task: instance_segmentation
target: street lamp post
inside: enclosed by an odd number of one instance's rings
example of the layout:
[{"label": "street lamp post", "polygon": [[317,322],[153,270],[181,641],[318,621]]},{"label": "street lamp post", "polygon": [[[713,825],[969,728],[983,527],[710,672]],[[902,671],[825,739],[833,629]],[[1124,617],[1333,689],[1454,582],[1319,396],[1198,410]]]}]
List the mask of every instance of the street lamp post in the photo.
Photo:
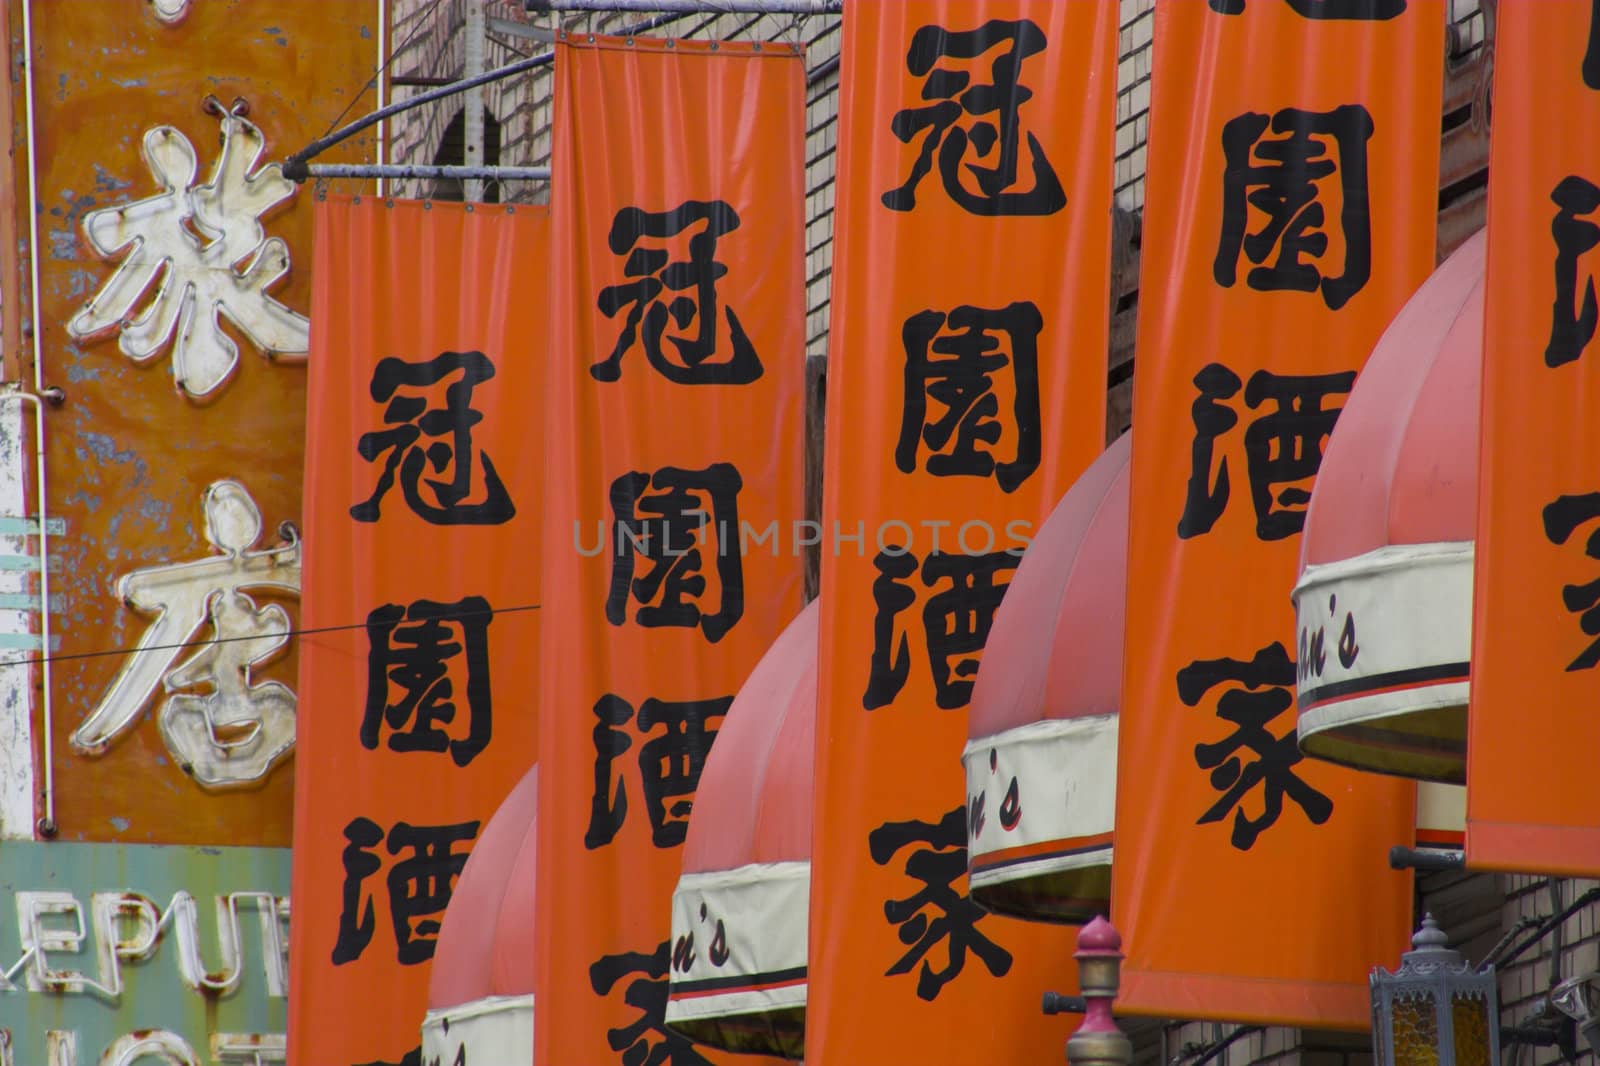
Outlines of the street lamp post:
[{"label": "street lamp post", "polygon": [[1080,930],[1074,956],[1078,964],[1080,992],[1085,1003],[1084,1021],[1067,1042],[1067,1059],[1070,1066],[1128,1066],[1132,1059],[1132,1046],[1128,1038],[1118,1027],[1112,1015],[1112,1004],[1120,986],[1121,937],[1111,923],[1101,916],[1097,916]]},{"label": "street lamp post", "polygon": [[1400,967],[1393,974],[1377,966],[1370,975],[1375,1066],[1497,1066],[1499,1059],[1499,1035],[1496,979],[1492,966],[1480,974],[1458,952],[1447,948],[1448,939],[1430,913],[1412,939],[1413,949],[1402,955]]}]

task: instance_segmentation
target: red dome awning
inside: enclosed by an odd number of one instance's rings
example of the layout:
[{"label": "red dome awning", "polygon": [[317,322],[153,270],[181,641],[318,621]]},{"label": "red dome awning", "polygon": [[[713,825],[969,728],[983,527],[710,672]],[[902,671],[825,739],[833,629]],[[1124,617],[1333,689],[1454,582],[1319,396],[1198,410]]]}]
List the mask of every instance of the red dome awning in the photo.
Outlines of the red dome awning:
[{"label": "red dome awning", "polygon": [[1458,249],[1409,300],[1380,339],[1343,408],[1322,460],[1304,526],[1301,571],[1294,593],[1298,630],[1298,730],[1305,754],[1350,766],[1441,782],[1461,782],[1464,774],[1483,321],[1485,239],[1481,231]]},{"label": "red dome awning", "polygon": [[462,1046],[466,1046],[465,1060],[511,1065],[533,1062],[533,1024],[536,831],[538,766],[534,765],[510,793],[482,831],[455,886],[438,935],[429,988],[429,1010],[422,1029],[423,1061],[455,1062]]},{"label": "red dome awning", "polygon": [[781,634],[755,668],[728,710],[703,768],[683,850],[683,872],[672,898],[673,965],[666,1023],[692,1039],[716,1047],[796,1058],[803,1056],[816,705],[819,608],[814,600]]},{"label": "red dome awning", "polygon": [[969,806],[969,871],[972,897],[993,911],[1036,919],[1078,922],[1105,911],[1109,897],[1126,588],[1131,434],[1125,434],[1091,465],[1065,495],[1028,547],[993,622],[969,707],[969,742],[963,754]]}]

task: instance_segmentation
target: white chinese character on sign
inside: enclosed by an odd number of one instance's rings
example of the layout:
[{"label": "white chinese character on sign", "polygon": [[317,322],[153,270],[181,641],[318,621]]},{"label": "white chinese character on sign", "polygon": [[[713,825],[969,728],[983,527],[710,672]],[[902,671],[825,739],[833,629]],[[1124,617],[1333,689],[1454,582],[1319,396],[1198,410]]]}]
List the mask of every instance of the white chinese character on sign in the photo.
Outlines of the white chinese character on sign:
[{"label": "white chinese character on sign", "polygon": [[[259,609],[249,593],[262,592],[298,597],[301,577],[300,543],[293,535],[273,547],[256,550],[262,530],[260,511],[243,486],[229,479],[210,484],[203,497],[206,538],[222,555],[133,571],[119,579],[118,594],[131,609],[154,618],[95,710],[72,734],[72,746],[83,754],[100,754],[134,723],[160,684],[168,695],[157,716],[159,731],[178,764],[206,788],[242,785],[261,780],[293,747],[296,701],[294,692],[279,682],[252,683],[251,671],[283,653],[291,626],[286,610],[273,603]],[[208,623],[213,637],[175,669],[178,656]]]},{"label": "white chinese character on sign", "polygon": [[288,272],[291,260],[283,239],[266,237],[260,219],[267,211],[294,195],[296,188],[276,164],[256,169],[266,144],[260,129],[236,113],[222,114],[221,146],[208,183],[196,186],[197,156],[187,137],[170,125],[147,130],[142,143],[144,160],[164,192],[145,199],[89,212],[82,223],[89,243],[102,257],[123,259],[113,274],[68,324],[68,333],[80,340],[118,331],[120,350],[133,361],[145,364],[170,347],[174,379],[179,389],[194,400],[208,397],[228,382],[238,362],[238,347],[221,327],[224,316],[265,355],[303,357],[309,346],[309,321],[266,294]]},{"label": "white chinese character on sign", "polygon": [[155,14],[160,21],[169,24],[175,24],[183,19],[188,12],[190,0],[152,0]]}]

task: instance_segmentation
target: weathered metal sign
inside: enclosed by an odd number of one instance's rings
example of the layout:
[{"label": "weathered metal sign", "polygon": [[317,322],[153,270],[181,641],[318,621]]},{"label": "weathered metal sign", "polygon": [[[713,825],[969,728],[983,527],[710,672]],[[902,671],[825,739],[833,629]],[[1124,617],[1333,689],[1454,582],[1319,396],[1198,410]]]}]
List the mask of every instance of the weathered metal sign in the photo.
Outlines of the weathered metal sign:
[{"label": "weathered metal sign", "polygon": [[[29,316],[13,371],[27,377],[36,332],[44,386],[63,389],[65,404],[46,411],[49,513],[65,530],[50,539],[51,638],[58,656],[44,698],[53,722],[56,821],[63,840],[283,846],[289,843],[295,722],[299,544],[309,297],[311,189],[289,183],[274,162],[324,133],[339,116],[376,106],[364,88],[378,65],[382,5],[375,0],[80,0],[70,3],[8,0],[15,89],[12,114],[19,240],[36,248],[36,280],[19,264]],[[332,153],[342,161],[370,161],[374,142],[364,136]]]},{"label": "weathered metal sign", "polygon": [[17,842],[0,846],[0,1066],[125,1066],[152,1061],[179,1066],[256,1066],[285,1062],[290,853],[286,849]]}]

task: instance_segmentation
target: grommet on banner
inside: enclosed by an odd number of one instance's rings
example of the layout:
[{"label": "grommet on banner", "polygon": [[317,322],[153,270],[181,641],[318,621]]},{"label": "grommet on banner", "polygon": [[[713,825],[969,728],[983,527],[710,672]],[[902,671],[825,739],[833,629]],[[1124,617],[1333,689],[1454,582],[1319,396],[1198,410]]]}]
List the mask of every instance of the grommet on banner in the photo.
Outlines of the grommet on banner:
[{"label": "grommet on banner", "polygon": [[464,208],[467,213],[471,213],[475,210],[473,202],[467,202],[464,204]]},{"label": "grommet on banner", "polygon": [[424,199],[422,203],[423,209],[426,211],[431,211],[432,205],[431,199]]},{"label": "grommet on banner", "polygon": [[360,205],[362,202],[361,196],[358,194],[353,197],[353,205]]},{"label": "grommet on banner", "polygon": [[625,40],[625,45],[630,48],[634,46],[634,38],[628,36]]},{"label": "grommet on banner", "polygon": [[670,38],[666,40],[665,47],[668,49],[674,49],[676,44],[675,39],[670,39]]},{"label": "grommet on banner", "polygon": [[386,199],[385,203],[385,207],[392,208],[395,206],[395,199],[391,197]]}]

